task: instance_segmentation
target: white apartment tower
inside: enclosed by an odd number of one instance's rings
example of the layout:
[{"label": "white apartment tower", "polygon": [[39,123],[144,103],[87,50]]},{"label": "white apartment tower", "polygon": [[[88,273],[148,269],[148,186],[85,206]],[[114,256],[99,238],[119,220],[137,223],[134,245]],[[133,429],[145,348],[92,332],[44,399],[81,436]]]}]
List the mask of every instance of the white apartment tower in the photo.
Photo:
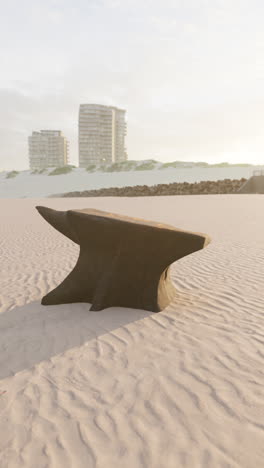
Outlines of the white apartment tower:
[{"label": "white apartment tower", "polygon": [[33,131],[31,137],[30,135],[28,139],[29,145],[29,157],[30,169],[41,169],[49,167],[60,167],[66,165],[68,161],[68,146],[67,139],[63,135],[61,131],[51,130],[42,130],[39,132]]},{"label": "white apartment tower", "polygon": [[116,162],[126,160],[127,156],[125,146],[126,125],[125,116],[126,111],[115,107],[95,104],[81,104],[79,112],[79,167],[86,167],[92,163],[97,164],[103,162]]}]

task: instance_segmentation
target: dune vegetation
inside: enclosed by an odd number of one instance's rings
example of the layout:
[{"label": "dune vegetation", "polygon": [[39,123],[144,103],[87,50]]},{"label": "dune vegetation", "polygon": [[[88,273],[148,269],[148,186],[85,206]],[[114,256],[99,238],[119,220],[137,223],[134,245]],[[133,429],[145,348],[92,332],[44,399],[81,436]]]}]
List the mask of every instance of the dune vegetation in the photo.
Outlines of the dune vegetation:
[{"label": "dune vegetation", "polygon": [[65,165],[67,166],[57,167],[51,171],[48,175],[51,176],[67,174],[71,172],[72,172],[73,168],[75,168],[75,166],[71,165]]},{"label": "dune vegetation", "polygon": [[16,177],[19,173],[18,171],[14,170],[13,171],[7,172],[6,177],[8,179]]}]

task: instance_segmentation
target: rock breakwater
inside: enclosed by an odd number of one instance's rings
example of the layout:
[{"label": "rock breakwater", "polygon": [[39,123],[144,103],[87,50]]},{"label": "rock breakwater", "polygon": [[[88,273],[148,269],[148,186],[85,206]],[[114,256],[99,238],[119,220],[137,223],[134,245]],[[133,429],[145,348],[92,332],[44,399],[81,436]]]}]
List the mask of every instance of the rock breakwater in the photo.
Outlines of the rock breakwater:
[{"label": "rock breakwater", "polygon": [[186,195],[211,194],[236,194],[245,182],[247,180],[243,178],[239,180],[235,179],[227,179],[215,181],[204,181],[192,183],[184,182],[180,183],[160,184],[151,186],[143,185],[120,187],[114,187],[91,190],[69,192],[57,196],[64,197],[127,197],[150,196]]}]

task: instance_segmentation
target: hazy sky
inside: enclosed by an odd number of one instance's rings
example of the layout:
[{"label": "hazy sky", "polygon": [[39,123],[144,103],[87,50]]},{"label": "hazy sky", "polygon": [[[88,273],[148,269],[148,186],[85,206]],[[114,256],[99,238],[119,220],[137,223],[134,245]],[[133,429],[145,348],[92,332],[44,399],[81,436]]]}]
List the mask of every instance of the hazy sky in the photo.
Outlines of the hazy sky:
[{"label": "hazy sky", "polygon": [[80,103],[98,103],[116,105],[127,109],[128,132],[127,143],[129,159],[155,158],[162,161],[192,160],[264,163],[264,34],[263,30],[264,0],[10,0],[1,0],[0,32],[0,169],[22,169],[28,167],[27,138],[32,130],[61,128],[70,141],[70,158],[72,163],[77,163],[78,109]]}]

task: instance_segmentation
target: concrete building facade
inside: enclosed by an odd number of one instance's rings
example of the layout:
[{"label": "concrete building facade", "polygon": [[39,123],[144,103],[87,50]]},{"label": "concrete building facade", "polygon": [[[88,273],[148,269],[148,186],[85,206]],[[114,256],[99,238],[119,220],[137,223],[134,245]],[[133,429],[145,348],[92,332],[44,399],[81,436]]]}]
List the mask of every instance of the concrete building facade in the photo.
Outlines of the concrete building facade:
[{"label": "concrete building facade", "polygon": [[86,167],[90,164],[98,164],[104,162],[109,163],[127,160],[127,155],[125,146],[126,126],[126,122],[125,117],[126,111],[115,107],[95,104],[81,104],[79,111],[79,167]]},{"label": "concrete building facade", "polygon": [[34,131],[32,133],[28,140],[29,146],[29,157],[30,169],[34,170],[37,169],[41,169],[49,167],[62,167],[68,163],[68,144],[67,140],[63,135],[61,131],[53,130],[41,130],[40,132]]}]

